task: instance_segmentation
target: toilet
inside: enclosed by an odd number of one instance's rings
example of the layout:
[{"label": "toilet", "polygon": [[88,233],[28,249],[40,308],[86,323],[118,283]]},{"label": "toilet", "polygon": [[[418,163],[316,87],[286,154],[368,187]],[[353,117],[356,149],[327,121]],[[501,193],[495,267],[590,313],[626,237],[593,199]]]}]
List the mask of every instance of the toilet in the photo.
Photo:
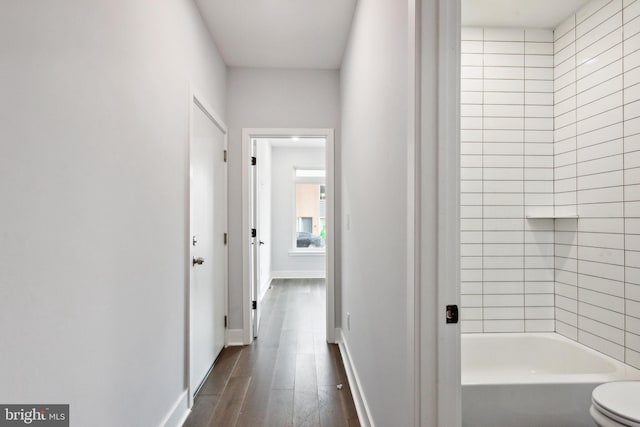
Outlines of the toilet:
[{"label": "toilet", "polygon": [[592,404],[590,409],[590,413],[592,418],[599,427],[640,427],[640,381],[620,381],[602,384],[594,389],[592,393]]}]

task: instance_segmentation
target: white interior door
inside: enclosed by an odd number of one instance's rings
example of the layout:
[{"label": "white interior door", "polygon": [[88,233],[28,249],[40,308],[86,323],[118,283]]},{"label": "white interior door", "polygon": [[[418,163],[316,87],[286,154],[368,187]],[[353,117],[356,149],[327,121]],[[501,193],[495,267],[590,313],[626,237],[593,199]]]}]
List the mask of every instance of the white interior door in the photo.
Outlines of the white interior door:
[{"label": "white interior door", "polygon": [[251,143],[251,152],[252,160],[252,165],[250,173],[251,191],[250,200],[251,216],[251,229],[255,231],[255,237],[252,230],[251,247],[251,274],[252,312],[252,330],[254,339],[258,337],[261,310],[259,298],[260,292],[260,235],[259,218],[258,187],[258,175],[257,142],[254,138]]},{"label": "white interior door", "polygon": [[195,394],[224,345],[225,336],[226,286],[226,253],[225,248],[226,210],[226,165],[224,161],[225,133],[198,103],[194,102],[192,106],[192,131],[190,143],[190,237],[191,256],[190,295],[190,385],[192,393]]},{"label": "white interior door", "polygon": [[265,295],[267,289],[270,284],[271,268],[271,244],[272,240],[271,231],[271,156],[272,150],[270,142],[266,140],[257,139],[257,145],[256,149],[260,160],[256,166],[257,180],[257,201],[258,247],[258,305]]}]

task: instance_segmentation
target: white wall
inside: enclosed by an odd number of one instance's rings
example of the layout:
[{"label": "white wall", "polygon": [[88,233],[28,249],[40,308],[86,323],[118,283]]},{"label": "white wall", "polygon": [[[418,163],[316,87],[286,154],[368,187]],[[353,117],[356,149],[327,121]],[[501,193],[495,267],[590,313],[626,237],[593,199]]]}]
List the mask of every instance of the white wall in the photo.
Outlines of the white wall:
[{"label": "white wall", "polygon": [[325,272],[325,254],[289,254],[293,247],[292,241],[295,230],[295,199],[293,173],[295,167],[304,167],[321,168],[325,167],[325,149],[319,148],[302,148],[274,147],[272,153],[272,207],[273,211],[272,222],[272,239],[273,243],[272,266],[274,277],[295,277],[296,272],[300,277],[306,277],[305,274]]},{"label": "white wall", "polygon": [[92,1],[62,0],[54,2],[4,1],[0,15],[0,51],[2,75],[0,82],[0,267],[0,333],[3,343],[0,358],[0,401],[7,403],[70,403],[72,426],[159,426],[185,389],[185,348],[186,196],[189,90],[192,81],[222,116],[225,109],[225,67],[192,1],[170,0],[155,4],[140,0]]},{"label": "white wall", "polygon": [[[408,110],[409,42],[408,2],[394,0],[363,0],[358,3],[341,73],[342,113],[342,321],[345,343],[348,347],[375,425],[384,426],[413,424],[413,391],[409,385],[413,374],[407,362],[410,337],[407,331],[407,252],[406,248],[407,216]],[[351,317],[349,330],[346,319],[347,311]]]},{"label": "white wall", "polygon": [[556,203],[567,213],[578,213],[579,219],[556,220],[555,246],[556,268],[556,327],[558,332],[640,369],[640,109],[640,1],[591,1],[555,29]]},{"label": "white wall", "polygon": [[[229,128],[229,249],[230,269],[229,273],[230,287],[230,328],[237,329],[242,328],[242,255],[241,202],[242,184],[241,133],[243,128],[332,128],[336,129],[335,152],[337,180],[339,180],[340,162],[340,129],[339,75],[337,70],[297,70],[230,68],[228,72],[227,111],[227,124]],[[339,263],[341,247],[336,246],[336,290],[340,288],[339,278],[340,268]],[[336,241],[340,241],[340,220],[336,217]],[[338,312],[340,301],[336,301],[336,312]],[[340,212],[340,205],[336,203],[336,212]],[[338,190],[335,199],[340,200]]]}]

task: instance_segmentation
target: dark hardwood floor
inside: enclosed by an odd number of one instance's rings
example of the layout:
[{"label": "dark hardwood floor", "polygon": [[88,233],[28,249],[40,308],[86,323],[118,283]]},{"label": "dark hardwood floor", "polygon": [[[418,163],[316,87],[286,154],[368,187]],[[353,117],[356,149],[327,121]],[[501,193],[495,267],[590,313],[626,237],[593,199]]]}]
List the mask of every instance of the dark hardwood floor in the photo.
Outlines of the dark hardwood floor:
[{"label": "dark hardwood floor", "polygon": [[325,297],[324,280],[312,279],[295,280],[274,280],[263,301],[259,337],[252,345],[241,347],[229,347],[223,351],[195,400],[191,414],[183,427],[249,427],[266,426],[275,427],[294,426],[325,427],[360,426],[339,351],[336,345],[325,343]]}]

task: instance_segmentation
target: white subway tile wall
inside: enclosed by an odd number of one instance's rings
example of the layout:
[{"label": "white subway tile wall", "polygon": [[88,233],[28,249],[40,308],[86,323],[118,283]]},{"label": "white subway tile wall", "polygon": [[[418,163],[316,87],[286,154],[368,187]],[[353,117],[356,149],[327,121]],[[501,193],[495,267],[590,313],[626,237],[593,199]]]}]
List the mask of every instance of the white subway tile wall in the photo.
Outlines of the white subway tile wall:
[{"label": "white subway tile wall", "polygon": [[624,323],[625,362],[640,369],[640,211],[639,207],[640,203],[640,161],[640,129],[638,125],[640,121],[640,1],[625,2],[623,11],[623,81],[624,123],[623,162],[624,203],[625,207],[624,216],[624,276],[625,280],[624,295],[624,308],[617,307],[619,313],[625,312]]},{"label": "white subway tile wall", "polygon": [[638,220],[640,169],[636,159],[640,158],[640,101],[640,50],[640,1],[601,0],[591,2],[555,29],[554,88],[556,92],[555,107],[555,214],[576,212],[580,219],[555,219],[555,305],[556,331],[626,363],[640,367],[640,291],[640,255]]},{"label": "white subway tile wall", "polygon": [[462,34],[462,198],[462,332],[555,331],[640,369],[640,0],[594,0],[561,23],[554,31],[527,29],[464,28]]},{"label": "white subway tile wall", "polygon": [[462,196],[462,332],[554,331],[554,220],[544,219],[527,220],[526,215],[550,214],[554,205],[554,63],[553,31],[533,29],[464,28],[462,32],[461,132]]}]

